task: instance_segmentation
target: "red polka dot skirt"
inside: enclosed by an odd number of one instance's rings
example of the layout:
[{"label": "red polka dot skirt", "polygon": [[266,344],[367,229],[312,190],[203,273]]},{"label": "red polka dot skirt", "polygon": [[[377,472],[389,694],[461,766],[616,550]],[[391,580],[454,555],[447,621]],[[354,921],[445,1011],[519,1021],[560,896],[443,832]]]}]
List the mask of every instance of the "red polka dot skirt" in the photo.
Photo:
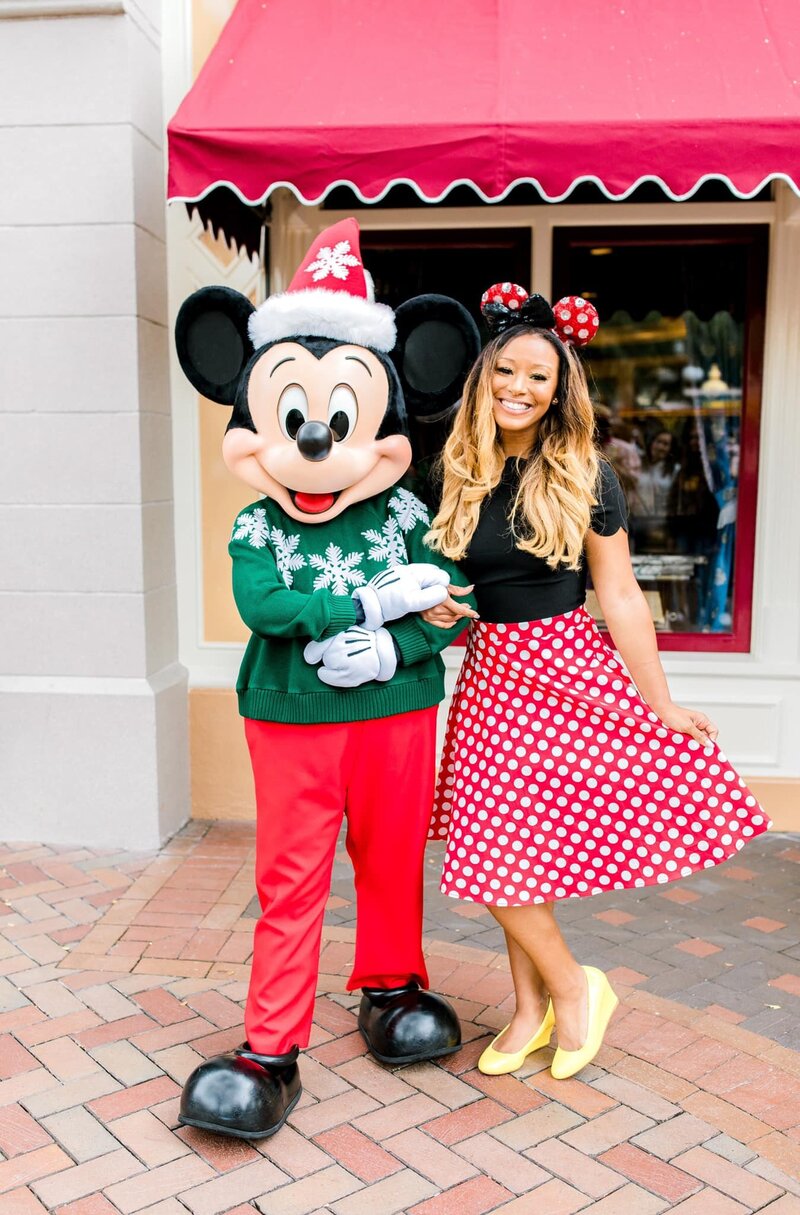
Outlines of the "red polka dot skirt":
[{"label": "red polka dot skirt", "polygon": [[458,899],[504,906],[523,905],[668,882],[724,861],[772,824],[716,744],[705,746],[666,727],[639,696],[615,653],[605,644],[590,614],[582,607],[559,616],[529,623],[474,624],[451,705],[430,838],[448,838],[441,890]]}]

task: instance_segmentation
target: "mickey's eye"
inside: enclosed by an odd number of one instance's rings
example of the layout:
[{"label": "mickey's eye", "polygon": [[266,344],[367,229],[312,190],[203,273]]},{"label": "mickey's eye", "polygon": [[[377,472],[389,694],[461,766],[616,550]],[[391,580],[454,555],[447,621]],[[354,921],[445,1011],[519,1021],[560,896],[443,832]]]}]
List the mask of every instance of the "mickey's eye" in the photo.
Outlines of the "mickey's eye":
[{"label": "mickey's eye", "polygon": [[340,384],[332,392],[329,403],[328,423],[333,434],[335,441],[342,442],[355,427],[358,416],[358,408],[355,396],[350,386]]},{"label": "mickey's eye", "polygon": [[278,413],[278,418],[281,429],[285,436],[291,440],[295,439],[300,428],[308,419],[308,401],[304,390],[298,384],[293,384],[285,388],[279,400]]}]

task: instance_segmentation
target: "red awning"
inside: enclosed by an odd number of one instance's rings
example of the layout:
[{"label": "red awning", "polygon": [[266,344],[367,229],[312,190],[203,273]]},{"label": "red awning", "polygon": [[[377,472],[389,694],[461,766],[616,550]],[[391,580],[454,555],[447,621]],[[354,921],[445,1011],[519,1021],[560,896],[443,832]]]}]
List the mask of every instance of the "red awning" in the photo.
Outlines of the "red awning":
[{"label": "red awning", "polygon": [[487,201],[500,201],[517,183],[530,182],[551,202],[565,198],[578,182],[593,181],[611,198],[625,198],[641,181],[657,180],[672,198],[685,199],[708,179],[722,179],[740,197],[751,197],[772,178],[790,182],[800,194],[800,4],[797,0],[568,0],[547,5],[519,0],[240,0],[210,57],[169,126],[169,197],[196,201],[218,185],[230,187],[247,203],[260,202],[281,185],[305,202],[320,202],[333,187],[348,184],[365,203],[379,200],[394,183],[409,183],[427,202],[442,199],[454,185],[468,183]]}]

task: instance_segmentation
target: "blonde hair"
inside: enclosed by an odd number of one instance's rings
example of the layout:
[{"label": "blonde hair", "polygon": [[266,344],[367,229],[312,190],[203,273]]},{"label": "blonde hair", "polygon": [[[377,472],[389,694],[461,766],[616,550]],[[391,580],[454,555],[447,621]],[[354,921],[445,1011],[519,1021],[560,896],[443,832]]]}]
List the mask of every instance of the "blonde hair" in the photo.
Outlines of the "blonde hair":
[{"label": "blonde hair", "polygon": [[518,549],[544,559],[553,570],[561,565],[573,570],[580,568],[585,536],[589,527],[600,465],[594,441],[595,420],[584,371],[574,352],[548,330],[516,326],[491,341],[479,356],[466,381],[463,397],[441,459],[442,502],[426,539],[428,546],[454,560],[464,558],[477,525],[482,502],[499,485],[505,460],[493,413],[492,381],[499,353],[516,337],[527,334],[543,337],[557,350],[560,360],[556,402],[541,419],[535,447],[524,465],[510,515],[510,524]]}]

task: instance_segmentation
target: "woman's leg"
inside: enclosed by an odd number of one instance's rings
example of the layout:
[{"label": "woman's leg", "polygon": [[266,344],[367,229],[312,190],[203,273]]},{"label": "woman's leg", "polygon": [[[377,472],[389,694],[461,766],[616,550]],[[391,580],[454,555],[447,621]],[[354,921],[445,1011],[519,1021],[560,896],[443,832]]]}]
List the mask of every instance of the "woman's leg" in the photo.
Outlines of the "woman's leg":
[{"label": "woman's leg", "polygon": [[508,931],[504,929],[507,950],[514,987],[515,1001],[515,1010],[508,1027],[496,1047],[500,1052],[513,1053],[521,1049],[531,1038],[533,1033],[543,1020],[547,1006],[548,994],[543,978],[533,962]]},{"label": "woman's leg", "polygon": [[559,1045],[566,1050],[578,1050],[583,1044],[587,1035],[588,992],[583,971],[566,944],[555,919],[553,903],[528,906],[504,907],[492,905],[488,908],[520,952],[508,950],[517,1001],[517,1012],[499,1047],[508,1054],[518,1050],[531,1038],[543,1016],[544,1006],[540,1012],[540,993],[547,990],[552,998],[557,1024]]}]

